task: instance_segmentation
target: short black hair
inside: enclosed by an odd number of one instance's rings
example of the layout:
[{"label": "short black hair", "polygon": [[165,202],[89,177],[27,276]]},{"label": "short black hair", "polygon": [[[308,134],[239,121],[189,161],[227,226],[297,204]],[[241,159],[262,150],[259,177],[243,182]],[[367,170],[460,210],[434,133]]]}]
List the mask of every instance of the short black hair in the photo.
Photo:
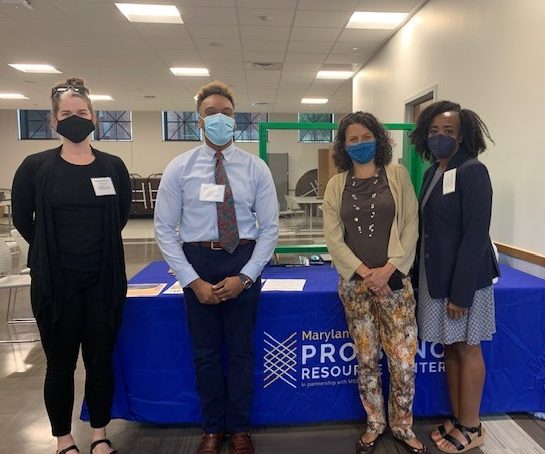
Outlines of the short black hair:
[{"label": "short black hair", "polygon": [[196,96],[197,108],[197,112],[199,112],[203,101],[208,97],[215,94],[223,96],[229,100],[234,108],[235,104],[232,90],[225,84],[221,81],[215,80],[206,85],[202,86]]},{"label": "short black hair", "polygon": [[370,130],[374,135],[376,139],[376,155],[374,161],[377,166],[381,166],[389,164],[392,159],[392,147],[389,133],[372,113],[357,111],[346,115],[341,119],[335,139],[334,146],[333,158],[335,165],[340,171],[344,171],[352,169],[353,163],[346,150],[346,129],[352,124],[358,123]]},{"label": "short black hair", "polygon": [[448,112],[458,112],[460,121],[460,130],[462,137],[461,147],[469,156],[474,158],[487,149],[486,144],[485,137],[494,144],[486,125],[480,117],[474,111],[467,109],[462,109],[460,104],[451,101],[443,100],[434,103],[425,108],[420,115],[417,121],[416,127],[409,135],[411,142],[415,145],[416,153],[420,155],[426,160],[433,162],[437,160],[429,148],[427,142],[429,132],[433,119],[438,115]]}]

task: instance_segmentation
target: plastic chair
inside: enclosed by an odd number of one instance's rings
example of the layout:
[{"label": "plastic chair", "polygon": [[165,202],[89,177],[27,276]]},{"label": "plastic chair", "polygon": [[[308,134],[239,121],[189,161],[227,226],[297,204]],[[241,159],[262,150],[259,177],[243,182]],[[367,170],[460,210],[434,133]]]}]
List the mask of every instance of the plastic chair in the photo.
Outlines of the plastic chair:
[{"label": "plastic chair", "polygon": [[[18,319],[14,318],[17,290],[21,288],[30,288],[31,278],[29,274],[22,275],[18,275],[11,274],[12,266],[12,256],[10,247],[2,240],[0,240],[0,290],[7,289],[9,293],[6,314],[6,321],[7,325],[23,323],[34,323],[36,319],[30,318]],[[0,343],[17,343],[36,342],[40,340],[39,338],[35,339],[25,339],[9,338],[11,339],[0,340]]]}]

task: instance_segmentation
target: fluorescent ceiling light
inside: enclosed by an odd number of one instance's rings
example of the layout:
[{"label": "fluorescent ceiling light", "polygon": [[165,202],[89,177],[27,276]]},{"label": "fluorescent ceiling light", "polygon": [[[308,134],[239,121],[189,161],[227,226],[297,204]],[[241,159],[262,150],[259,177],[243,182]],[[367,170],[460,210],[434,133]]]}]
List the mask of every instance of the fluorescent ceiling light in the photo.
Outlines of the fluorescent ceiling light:
[{"label": "fluorescent ceiling light", "polygon": [[14,100],[29,99],[29,98],[21,94],[17,93],[0,93],[0,99]]},{"label": "fluorescent ceiling light", "polygon": [[408,13],[384,12],[367,12],[355,11],[351,17],[346,27],[346,28],[367,29],[394,29],[406,19]]},{"label": "fluorescent ceiling light", "polygon": [[88,97],[93,101],[110,101],[115,100],[109,95],[100,95],[92,94]]},{"label": "fluorescent ceiling light", "polygon": [[128,20],[132,22],[159,23],[184,24],[176,5],[171,5],[136,4],[123,3],[114,3],[117,7]]},{"label": "fluorescent ceiling light", "polygon": [[169,69],[174,75],[179,76],[209,76],[209,70],[206,68],[189,68],[173,67]]},{"label": "fluorescent ceiling light", "polygon": [[317,73],[316,79],[348,79],[353,76],[354,73],[351,71],[336,71],[322,70]]},{"label": "fluorescent ceiling light", "polygon": [[324,98],[304,98],[302,99],[301,100],[301,104],[326,104],[328,101],[328,99]]},{"label": "fluorescent ceiling light", "polygon": [[54,67],[50,65],[38,64],[10,64],[8,65],[20,71],[28,73],[46,73],[50,74],[57,73],[62,73]]}]

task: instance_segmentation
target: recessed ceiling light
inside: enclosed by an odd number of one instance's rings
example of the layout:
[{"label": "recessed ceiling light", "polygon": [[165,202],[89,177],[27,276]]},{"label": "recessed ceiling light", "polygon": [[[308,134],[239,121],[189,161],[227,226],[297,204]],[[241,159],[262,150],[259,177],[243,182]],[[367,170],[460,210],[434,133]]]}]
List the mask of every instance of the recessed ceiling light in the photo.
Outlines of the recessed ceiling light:
[{"label": "recessed ceiling light", "polygon": [[177,67],[173,67],[169,69],[174,75],[179,76],[199,76],[203,77],[205,76],[209,76],[209,70],[206,68],[187,68]]},{"label": "recessed ceiling light", "polygon": [[62,73],[54,67],[50,65],[40,64],[8,64],[13,68],[26,73],[46,73],[50,74],[57,73]]},{"label": "recessed ceiling light", "polygon": [[0,99],[14,100],[29,99],[29,98],[21,94],[17,93],[0,93]]},{"label": "recessed ceiling light", "polygon": [[115,99],[108,95],[102,95],[92,94],[88,97],[93,101],[112,101]]},{"label": "recessed ceiling light", "polygon": [[117,7],[128,20],[132,22],[182,24],[184,23],[176,6],[172,5],[137,4],[123,3],[114,3]]},{"label": "recessed ceiling light", "polygon": [[346,28],[367,29],[394,29],[406,19],[408,13],[390,12],[367,12],[355,11],[349,21]]},{"label": "recessed ceiling light", "polygon": [[323,70],[318,72],[316,78],[319,79],[349,79],[354,73],[351,71],[335,71]]},{"label": "recessed ceiling light", "polygon": [[301,100],[301,104],[326,104],[328,101],[328,99],[324,98],[304,98],[302,99]]}]

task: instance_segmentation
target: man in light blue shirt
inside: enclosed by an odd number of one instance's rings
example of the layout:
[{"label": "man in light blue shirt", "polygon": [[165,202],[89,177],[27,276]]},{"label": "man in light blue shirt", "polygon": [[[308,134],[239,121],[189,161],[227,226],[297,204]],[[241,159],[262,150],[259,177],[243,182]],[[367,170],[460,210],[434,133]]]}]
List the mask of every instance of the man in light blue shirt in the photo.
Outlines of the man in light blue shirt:
[{"label": "man in light blue shirt", "polygon": [[[271,259],[278,237],[278,202],[274,183],[269,169],[264,161],[240,149],[233,144],[234,120],[234,103],[231,89],[217,81],[204,86],[197,95],[198,125],[204,132],[206,143],[179,156],[167,166],[160,183],[155,210],[155,236],[162,253],[183,287],[192,339],[198,391],[201,399],[204,435],[197,454],[220,453],[223,434],[231,433],[231,449],[241,454],[254,454],[254,449],[249,432],[249,417],[253,388],[253,333],[260,290],[260,276],[264,266]],[[228,370],[224,371],[222,353],[225,346]]]}]

